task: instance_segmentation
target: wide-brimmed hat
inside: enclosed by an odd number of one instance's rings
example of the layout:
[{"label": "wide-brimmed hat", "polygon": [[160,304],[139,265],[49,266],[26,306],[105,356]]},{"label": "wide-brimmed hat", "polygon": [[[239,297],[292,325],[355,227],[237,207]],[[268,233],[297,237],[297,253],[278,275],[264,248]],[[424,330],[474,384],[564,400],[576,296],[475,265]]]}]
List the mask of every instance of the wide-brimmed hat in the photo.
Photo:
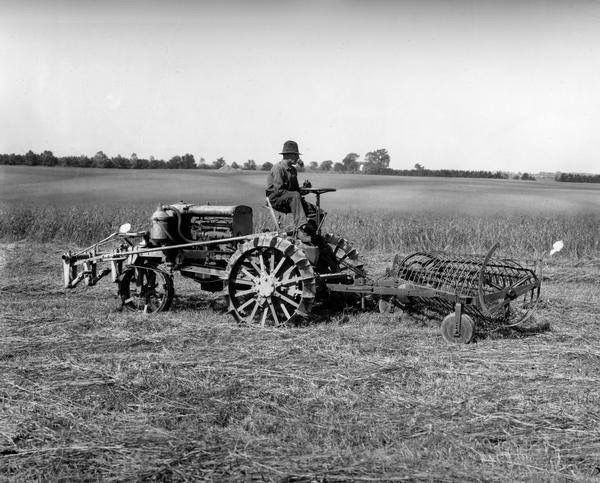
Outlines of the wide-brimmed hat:
[{"label": "wide-brimmed hat", "polygon": [[282,152],[278,153],[283,155],[286,154],[296,154],[300,155],[301,154],[298,149],[298,145],[295,141],[289,140],[284,143],[283,147]]}]

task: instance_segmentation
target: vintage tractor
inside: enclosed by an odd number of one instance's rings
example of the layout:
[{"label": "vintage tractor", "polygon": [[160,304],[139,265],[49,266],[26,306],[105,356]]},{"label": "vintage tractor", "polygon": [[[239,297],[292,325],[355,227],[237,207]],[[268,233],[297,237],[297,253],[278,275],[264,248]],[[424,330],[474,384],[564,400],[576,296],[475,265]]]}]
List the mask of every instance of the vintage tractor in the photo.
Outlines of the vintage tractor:
[{"label": "vintage tractor", "polygon": [[[252,208],[245,206],[196,205],[180,202],[161,206],[152,214],[150,231],[132,233],[130,224],[123,225],[119,231],[83,250],[63,254],[65,288],[73,288],[83,279],[87,285],[93,285],[108,274],[116,284],[123,309],[150,313],[168,310],[174,297],[173,275],[177,272],[197,282],[202,290],[220,293],[228,298],[228,311],[240,323],[278,326],[296,323],[309,317],[316,301],[326,303],[335,294],[354,299],[365,309],[367,300],[377,299],[380,311],[385,312],[396,306],[403,309],[432,312],[444,316],[441,326],[443,338],[455,342],[467,342],[472,339],[476,322],[482,327],[492,324],[515,325],[527,319],[535,308],[540,294],[540,279],[532,268],[525,267],[515,261],[493,257],[495,246],[485,256],[461,256],[444,253],[420,252],[401,258],[397,256],[385,275],[374,279],[367,274],[356,250],[344,238],[321,231],[323,220],[318,218],[317,234],[312,243],[302,243],[295,235],[295,231],[282,228],[276,213],[268,206],[277,226],[274,231],[254,233]],[[319,217],[321,195],[336,190],[329,188],[302,188],[304,195],[314,194]],[[117,247],[107,251],[108,244],[115,242]]]}]

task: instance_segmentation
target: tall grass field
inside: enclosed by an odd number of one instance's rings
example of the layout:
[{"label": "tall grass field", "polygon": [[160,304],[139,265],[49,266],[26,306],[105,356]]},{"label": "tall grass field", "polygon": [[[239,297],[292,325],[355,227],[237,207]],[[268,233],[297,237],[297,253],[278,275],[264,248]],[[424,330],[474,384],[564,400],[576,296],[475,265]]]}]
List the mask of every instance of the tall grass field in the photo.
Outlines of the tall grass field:
[{"label": "tall grass field", "polygon": [[156,204],[182,200],[195,203],[242,204],[253,206],[256,230],[272,228],[264,206],[264,173],[223,173],[199,171],[130,171],[2,166],[0,172],[0,481],[267,481],[272,482],[473,481],[600,481],[600,187],[550,182],[382,177],[303,173],[315,185],[339,189],[323,196],[327,230],[344,236],[358,246],[371,274],[381,274],[395,254],[427,249],[482,253],[498,241],[503,254],[520,259],[538,258],[559,238],[566,244],[559,256],[544,260],[541,299],[535,315],[522,326],[485,329],[468,345],[450,345],[440,337],[439,320],[399,311],[390,314],[352,309],[319,315],[300,327],[266,328],[238,325],[226,312],[226,302],[217,294],[200,292],[194,282],[175,275],[176,296],[171,311],[152,315],[120,312],[114,284],[107,280],[93,287],[62,288],[61,252],[102,238],[127,221],[137,230],[147,229]]},{"label": "tall grass field", "polygon": [[[339,191],[323,196],[323,207],[329,214],[324,228],[346,237],[362,249],[404,252],[423,249],[474,252],[486,251],[497,241],[504,252],[513,256],[533,257],[550,246],[554,240],[561,239],[565,242],[564,257],[577,258],[594,256],[600,247],[600,187],[571,183],[343,175],[304,172],[303,177],[312,180],[314,186],[335,187]],[[265,172],[224,173],[205,171],[173,171],[157,170],[143,171],[70,168],[36,168],[20,166],[1,166],[0,171],[0,237],[9,240],[27,239],[44,242],[52,240],[83,244],[102,238],[125,221],[131,222],[137,231],[149,227],[149,218],[157,204],[182,200],[199,204],[245,204],[254,208],[255,224],[258,231],[273,228],[264,205]]]}]

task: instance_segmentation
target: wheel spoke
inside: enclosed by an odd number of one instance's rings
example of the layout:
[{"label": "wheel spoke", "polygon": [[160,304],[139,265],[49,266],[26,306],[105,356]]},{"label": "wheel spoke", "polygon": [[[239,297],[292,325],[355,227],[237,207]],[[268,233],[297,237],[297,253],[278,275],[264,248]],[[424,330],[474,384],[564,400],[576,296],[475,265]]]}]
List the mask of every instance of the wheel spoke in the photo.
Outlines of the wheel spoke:
[{"label": "wheel spoke", "polygon": [[276,276],[278,272],[284,264],[287,258],[283,257],[281,259],[275,268],[274,268],[272,272],[271,272],[273,276]]},{"label": "wheel spoke", "polygon": [[253,321],[259,306],[258,300],[254,299],[250,299],[250,300],[254,300],[255,303],[249,318],[248,321],[251,322]]},{"label": "wheel spoke", "polygon": [[298,308],[300,304],[291,299],[285,295],[279,292],[275,291],[272,295],[281,299],[285,302],[294,307],[294,308]]},{"label": "wheel spoke", "polygon": [[237,308],[238,311],[242,311],[243,310],[253,302],[256,302],[257,305],[258,303],[255,298],[251,298],[245,302]]},{"label": "wheel spoke", "polygon": [[241,267],[241,272],[248,276],[254,283],[255,281],[256,283],[257,277],[252,275],[245,267]]},{"label": "wheel spoke", "polygon": [[[248,260],[248,261],[257,274],[260,275],[263,273],[263,269],[262,271],[250,257]],[[261,260],[261,265],[262,263],[262,258]],[[261,258],[260,255],[259,258]]]},{"label": "wheel spoke", "polygon": [[250,294],[255,293],[259,290],[255,287],[252,287],[252,288],[245,290],[236,292],[236,297],[241,297]]},{"label": "wheel spoke", "polygon": [[268,300],[269,307],[271,311],[274,321],[276,326],[280,325],[280,322],[276,313],[276,311],[273,302],[272,297],[269,297]]},{"label": "wheel spoke", "polygon": [[261,326],[265,326],[266,319],[268,310],[268,306],[265,306],[262,314],[261,321]]},{"label": "wheel spoke", "polygon": [[252,285],[255,283],[251,280],[249,280],[242,278],[236,278],[231,280],[238,285]]},{"label": "wheel spoke", "polygon": [[288,310],[287,309],[285,303],[281,302],[280,301],[280,306],[286,318],[286,320],[289,320],[291,317]]}]

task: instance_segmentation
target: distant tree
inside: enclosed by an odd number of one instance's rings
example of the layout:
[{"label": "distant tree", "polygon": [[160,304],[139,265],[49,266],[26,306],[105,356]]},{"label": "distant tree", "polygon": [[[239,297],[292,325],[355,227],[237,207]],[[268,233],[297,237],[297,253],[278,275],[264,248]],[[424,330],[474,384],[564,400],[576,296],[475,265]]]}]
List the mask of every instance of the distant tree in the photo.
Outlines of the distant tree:
[{"label": "distant tree", "polygon": [[39,156],[40,162],[40,164],[44,166],[56,166],[58,161],[56,157],[53,155],[52,151],[46,150],[42,152],[43,153]]},{"label": "distant tree", "polygon": [[242,169],[247,170],[256,170],[257,166],[255,161],[252,159],[248,159],[243,165]]},{"label": "distant tree", "polygon": [[312,161],[311,163],[310,161],[308,168],[309,170],[314,171],[318,170],[319,166],[317,162],[316,161]]},{"label": "distant tree", "polygon": [[522,174],[521,179],[522,180],[531,181],[535,181],[536,179],[534,176],[526,172]]},{"label": "distant tree", "polygon": [[152,169],[165,169],[166,167],[166,163],[162,160],[158,160],[153,157],[155,156],[150,156],[149,163],[149,168]]},{"label": "distant tree", "polygon": [[132,167],[130,160],[120,155],[118,155],[110,159],[112,160],[113,167],[120,169],[128,169]]},{"label": "distant tree", "polygon": [[97,168],[111,168],[113,167],[113,163],[103,151],[98,151],[94,156],[92,159],[92,163],[91,166]]},{"label": "distant tree", "polygon": [[192,169],[196,168],[196,164],[195,159],[193,155],[189,153],[187,153],[183,156],[182,156],[180,165],[180,169]]},{"label": "distant tree", "polygon": [[385,172],[389,167],[390,157],[386,149],[379,149],[371,152],[368,152],[365,156],[365,162],[363,172],[366,174],[381,174]]},{"label": "distant tree", "polygon": [[425,169],[425,167],[419,163],[417,163],[414,165],[414,169],[417,171],[424,171]]},{"label": "distant tree", "polygon": [[339,173],[343,172],[345,171],[345,167],[343,163],[337,162],[333,165],[333,171]]},{"label": "distant tree", "polygon": [[203,157],[201,157],[198,162],[197,168],[200,169],[210,169],[210,167],[206,162],[205,158]]},{"label": "distant tree", "polygon": [[324,160],[326,161],[322,161],[320,165],[320,169],[323,171],[329,171],[332,169],[333,165],[333,161],[329,160]]},{"label": "distant tree", "polygon": [[40,164],[39,160],[39,156],[35,153],[33,151],[29,150],[25,155],[25,165],[31,166],[38,165]]},{"label": "distant tree", "polygon": [[236,169],[240,169],[240,167],[238,163],[234,161],[234,162],[231,163],[231,168]]},{"label": "distant tree", "polygon": [[226,165],[226,162],[224,158],[223,157],[219,157],[218,159],[213,162],[212,167],[214,169],[219,169]]},{"label": "distant tree", "polygon": [[181,156],[177,155],[171,158],[167,163],[167,168],[172,169],[179,169],[181,166],[182,160]]},{"label": "distant tree", "polygon": [[347,153],[342,162],[344,167],[344,171],[354,173],[358,171],[360,165],[358,161],[359,157],[358,153]]},{"label": "distant tree", "polygon": [[273,163],[267,161],[261,165],[261,170],[265,171],[269,171],[272,169],[273,165]]}]

